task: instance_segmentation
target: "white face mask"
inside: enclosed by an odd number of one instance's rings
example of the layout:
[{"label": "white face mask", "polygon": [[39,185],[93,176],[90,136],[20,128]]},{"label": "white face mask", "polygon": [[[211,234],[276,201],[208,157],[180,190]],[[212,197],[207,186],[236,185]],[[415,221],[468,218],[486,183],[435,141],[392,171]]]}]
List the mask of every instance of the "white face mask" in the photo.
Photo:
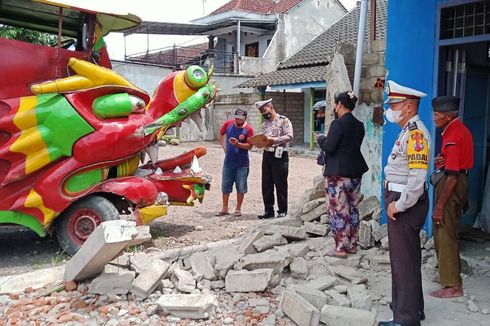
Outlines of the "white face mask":
[{"label": "white face mask", "polygon": [[392,123],[397,123],[402,120],[401,114],[403,110],[399,110],[395,111],[390,108],[386,110],[385,114],[388,121]]}]

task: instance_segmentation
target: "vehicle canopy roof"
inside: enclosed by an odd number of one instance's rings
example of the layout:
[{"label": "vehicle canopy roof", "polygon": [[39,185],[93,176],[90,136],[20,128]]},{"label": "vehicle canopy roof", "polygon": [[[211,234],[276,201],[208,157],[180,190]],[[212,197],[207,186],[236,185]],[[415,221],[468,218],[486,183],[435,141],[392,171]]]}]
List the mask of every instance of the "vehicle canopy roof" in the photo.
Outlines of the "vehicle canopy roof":
[{"label": "vehicle canopy roof", "polygon": [[79,33],[81,24],[85,21],[85,17],[89,14],[95,14],[102,30],[103,36],[112,31],[123,31],[138,25],[142,22],[140,18],[119,8],[121,2],[113,0],[59,0],[55,1],[43,0],[0,0],[0,24],[4,24],[13,26],[26,28],[55,34],[58,32],[60,8],[62,9],[62,35],[71,37],[75,37]]}]

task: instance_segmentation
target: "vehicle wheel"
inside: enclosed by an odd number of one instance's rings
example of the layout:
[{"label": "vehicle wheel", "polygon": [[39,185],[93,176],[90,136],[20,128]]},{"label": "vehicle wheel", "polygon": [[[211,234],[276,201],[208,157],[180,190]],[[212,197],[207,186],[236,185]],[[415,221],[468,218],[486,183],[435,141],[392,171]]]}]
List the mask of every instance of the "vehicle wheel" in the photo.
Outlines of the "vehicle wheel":
[{"label": "vehicle wheel", "polygon": [[77,202],[71,206],[59,216],[56,226],[56,233],[58,241],[62,249],[69,255],[73,255],[78,251],[89,236],[101,222],[120,219],[119,213],[115,206],[110,201],[103,197],[99,196],[91,196]]}]

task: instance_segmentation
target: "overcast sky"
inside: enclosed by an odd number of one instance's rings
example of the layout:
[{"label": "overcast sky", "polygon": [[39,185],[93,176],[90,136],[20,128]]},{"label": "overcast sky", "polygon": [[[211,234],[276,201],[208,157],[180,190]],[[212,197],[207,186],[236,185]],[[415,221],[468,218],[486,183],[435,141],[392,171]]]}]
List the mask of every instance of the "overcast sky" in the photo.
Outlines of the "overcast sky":
[{"label": "overcast sky", "polygon": [[[192,20],[207,15],[229,1],[230,0],[145,0],[131,1],[121,1],[127,11],[137,15],[144,21],[174,22],[181,23],[186,23]],[[126,47],[124,44],[124,38],[121,33],[110,33],[105,38],[111,59],[124,59],[125,50],[128,55],[146,51],[147,47],[151,50],[172,46],[175,42],[176,46],[181,46],[199,43],[207,41],[204,37],[190,36],[159,36],[153,35],[149,37],[145,35],[131,35],[126,38]],[[355,6],[357,0],[340,0],[341,3],[349,10]],[[162,3],[172,2],[167,8],[162,10]]]}]

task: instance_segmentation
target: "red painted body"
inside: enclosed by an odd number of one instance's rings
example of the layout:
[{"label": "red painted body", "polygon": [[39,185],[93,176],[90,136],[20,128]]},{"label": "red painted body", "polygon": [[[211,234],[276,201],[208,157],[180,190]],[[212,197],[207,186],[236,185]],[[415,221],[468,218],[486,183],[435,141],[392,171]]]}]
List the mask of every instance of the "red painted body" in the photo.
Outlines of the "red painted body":
[{"label": "red painted body", "polygon": [[[33,95],[30,86],[36,83],[68,76],[69,72],[67,65],[69,58],[73,57],[83,59],[89,61],[90,55],[86,52],[73,51],[62,48],[41,46],[20,41],[0,38],[0,47],[1,51],[0,62],[0,70],[3,76],[0,80],[0,99],[12,98]],[[106,49],[104,47],[101,57],[105,60],[99,60],[99,64],[107,68],[111,68]]]}]

